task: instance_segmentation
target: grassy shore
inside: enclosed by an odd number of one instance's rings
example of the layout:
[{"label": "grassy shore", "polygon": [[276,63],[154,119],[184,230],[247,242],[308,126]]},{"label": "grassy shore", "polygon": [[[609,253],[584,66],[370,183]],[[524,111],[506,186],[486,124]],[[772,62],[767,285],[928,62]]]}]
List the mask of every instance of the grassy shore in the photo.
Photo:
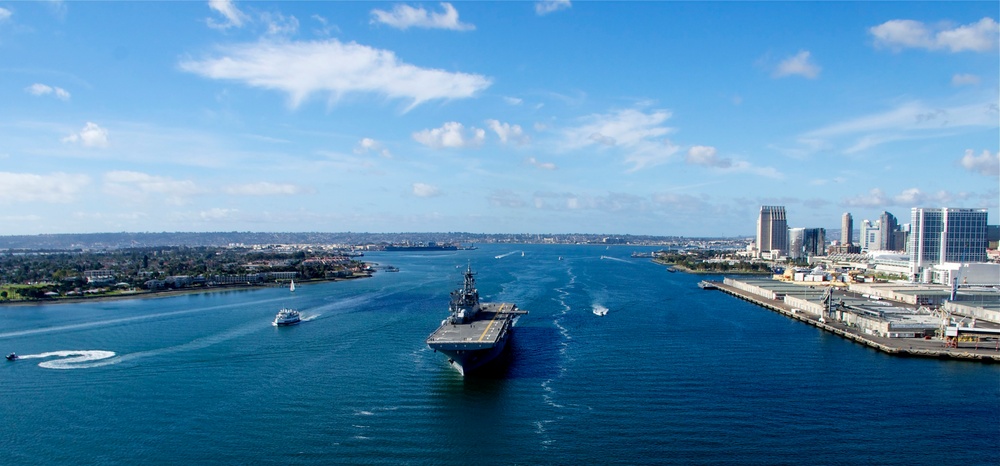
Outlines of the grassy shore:
[{"label": "grassy shore", "polygon": [[653,262],[665,266],[673,268],[684,273],[704,275],[733,274],[744,275],[771,275],[772,271],[745,270],[738,268],[731,268],[724,270],[694,270],[680,264],[667,262],[657,259],[653,259]]}]

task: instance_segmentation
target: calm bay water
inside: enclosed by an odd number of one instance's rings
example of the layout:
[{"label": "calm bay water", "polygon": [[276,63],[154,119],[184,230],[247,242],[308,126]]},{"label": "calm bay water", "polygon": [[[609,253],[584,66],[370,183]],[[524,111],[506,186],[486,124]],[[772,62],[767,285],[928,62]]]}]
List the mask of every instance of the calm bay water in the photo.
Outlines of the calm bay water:
[{"label": "calm bay water", "polygon": [[[186,463],[245,464],[722,464],[1000,464],[1000,365],[890,357],[720,293],[696,288],[699,277],[669,272],[645,259],[630,259],[630,247],[491,245],[473,251],[369,254],[365,260],[400,267],[400,273],[379,272],[371,279],[297,286],[295,294],[280,288],[196,294],[162,298],[40,306],[0,307],[0,351],[24,354],[27,358],[0,366],[0,464]],[[510,362],[499,374],[465,380],[423,342],[447,314],[448,293],[459,286],[465,265],[473,266],[483,300],[512,301],[531,312],[518,321]],[[300,309],[307,321],[296,327],[274,328],[269,323],[283,305]],[[592,311],[607,308],[603,318]]]}]

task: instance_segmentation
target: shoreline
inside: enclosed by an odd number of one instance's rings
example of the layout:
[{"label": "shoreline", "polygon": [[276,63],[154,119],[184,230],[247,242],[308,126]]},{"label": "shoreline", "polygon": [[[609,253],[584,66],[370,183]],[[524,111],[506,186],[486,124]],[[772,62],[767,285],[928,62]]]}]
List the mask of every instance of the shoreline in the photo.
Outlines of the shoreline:
[{"label": "shoreline", "polygon": [[[287,286],[287,283],[270,283],[257,285],[222,285],[154,291],[148,290],[110,295],[84,296],[63,297],[35,300],[0,301],[0,307],[29,307],[45,305],[76,304],[86,302],[95,302],[114,301],[132,299],[152,299],[203,293],[211,293],[223,291],[245,291],[266,288],[273,288]],[[299,285],[344,281],[372,277],[372,274],[362,274],[346,278],[316,279],[295,283]]]},{"label": "shoreline", "polygon": [[932,340],[905,338],[885,338],[862,334],[848,327],[830,322],[821,322],[817,319],[801,313],[793,313],[791,307],[782,302],[768,299],[748,293],[720,282],[711,283],[720,291],[785,316],[879,351],[886,354],[899,357],[914,357],[955,360],[984,363],[1000,363],[1000,351],[994,349],[950,348],[942,348],[941,340]]}]

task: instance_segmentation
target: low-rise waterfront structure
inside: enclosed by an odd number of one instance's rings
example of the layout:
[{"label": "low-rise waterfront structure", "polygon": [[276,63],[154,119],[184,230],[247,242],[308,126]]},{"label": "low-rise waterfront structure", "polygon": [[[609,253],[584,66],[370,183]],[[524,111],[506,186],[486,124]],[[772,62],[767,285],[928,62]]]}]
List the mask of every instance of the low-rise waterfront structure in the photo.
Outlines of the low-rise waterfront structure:
[{"label": "low-rise waterfront structure", "polygon": [[[872,295],[862,296],[849,292],[835,292],[833,287],[795,285],[787,282],[726,277],[722,283],[715,282],[700,286],[704,289],[717,289],[843,337],[890,354],[940,358],[951,358],[989,362],[1000,362],[1000,331],[995,324],[982,324],[987,318],[1000,313],[1000,301],[995,293],[990,297],[981,296],[982,299],[995,299],[996,304],[989,308],[961,309],[962,305],[947,301],[944,309],[934,309],[924,306],[913,306],[889,302]],[[959,311],[968,313],[977,312],[976,318],[958,316]]]}]

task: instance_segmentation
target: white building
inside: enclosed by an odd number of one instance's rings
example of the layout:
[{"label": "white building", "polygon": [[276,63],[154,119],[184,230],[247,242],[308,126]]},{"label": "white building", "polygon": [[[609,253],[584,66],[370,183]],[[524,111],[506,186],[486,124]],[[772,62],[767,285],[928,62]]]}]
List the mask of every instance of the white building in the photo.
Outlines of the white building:
[{"label": "white building", "polygon": [[971,285],[996,286],[1000,285],[1000,264],[990,263],[946,263],[944,264],[934,265],[930,272],[931,276],[929,281],[934,283],[945,284]]},{"label": "white building", "polygon": [[859,241],[862,251],[878,250],[879,239],[880,221],[876,220],[874,224],[868,220],[863,220],[861,228]]}]

